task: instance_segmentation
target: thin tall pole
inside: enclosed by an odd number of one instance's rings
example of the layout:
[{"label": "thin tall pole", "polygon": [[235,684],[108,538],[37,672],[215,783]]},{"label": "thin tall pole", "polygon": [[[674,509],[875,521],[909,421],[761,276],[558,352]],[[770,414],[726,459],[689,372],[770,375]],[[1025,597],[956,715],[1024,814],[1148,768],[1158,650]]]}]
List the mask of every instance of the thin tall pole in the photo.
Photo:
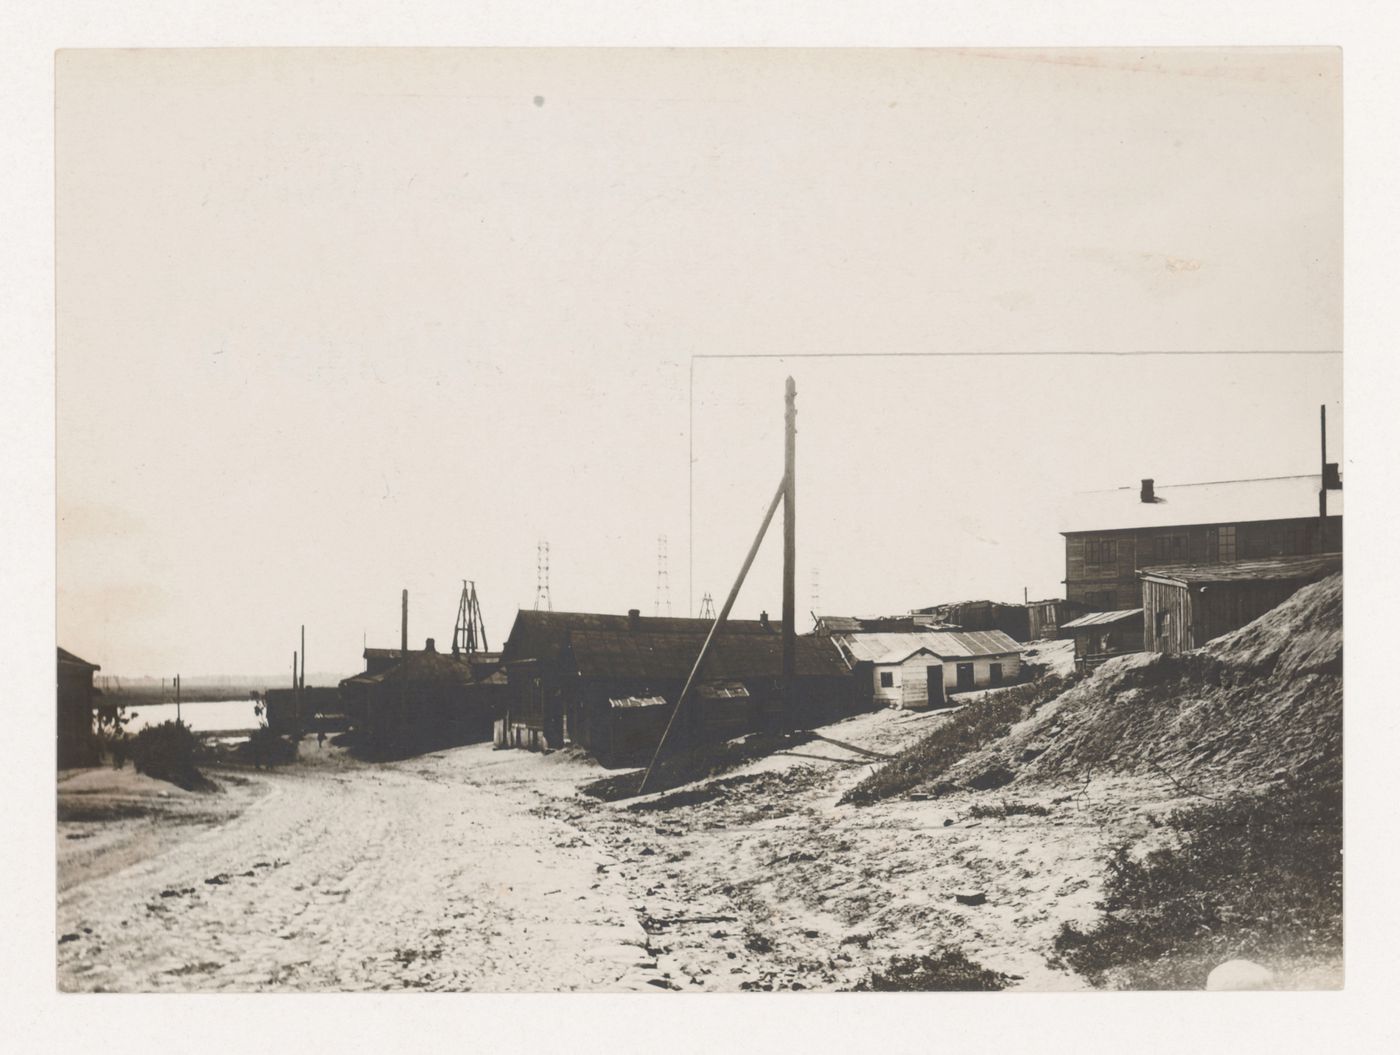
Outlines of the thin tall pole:
[{"label": "thin tall pole", "polygon": [[1327,478],[1326,433],[1326,406],[1322,403],[1320,411],[1321,471],[1319,499],[1318,553],[1327,552],[1326,527],[1327,501],[1326,496]]},{"label": "thin tall pole", "polygon": [[779,504],[784,499],[786,492],[786,479],[777,489],[728,596],[719,614],[710,629],[675,705],[639,787],[638,794],[644,794],[654,768],[662,753],[678,716],[690,696],[704,661],[707,657],[718,632],[727,619]]},{"label": "thin tall pole", "polygon": [[181,722],[181,682],[180,675],[178,674],[174,678],[175,686],[176,701],[177,711],[177,723]]},{"label": "thin tall pole", "polygon": [[795,506],[796,388],[794,379],[789,376],[785,381],[785,463],[783,493],[784,497],[784,524],[782,622],[782,718],[784,729],[792,722],[795,712],[795,623],[795,547],[796,513]]}]

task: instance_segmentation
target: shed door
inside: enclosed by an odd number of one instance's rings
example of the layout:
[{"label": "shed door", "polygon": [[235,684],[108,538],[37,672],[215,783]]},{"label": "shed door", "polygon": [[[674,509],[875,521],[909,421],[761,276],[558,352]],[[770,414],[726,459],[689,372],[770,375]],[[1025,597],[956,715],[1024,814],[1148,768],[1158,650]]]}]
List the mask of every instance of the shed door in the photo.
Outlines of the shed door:
[{"label": "shed door", "polygon": [[927,679],[927,694],[928,704],[933,707],[940,707],[944,702],[944,680],[943,669],[941,665],[930,665],[926,667]]},{"label": "shed door", "polygon": [[974,665],[971,663],[957,663],[956,673],[957,679],[956,683],[958,691],[966,691],[974,688]]}]

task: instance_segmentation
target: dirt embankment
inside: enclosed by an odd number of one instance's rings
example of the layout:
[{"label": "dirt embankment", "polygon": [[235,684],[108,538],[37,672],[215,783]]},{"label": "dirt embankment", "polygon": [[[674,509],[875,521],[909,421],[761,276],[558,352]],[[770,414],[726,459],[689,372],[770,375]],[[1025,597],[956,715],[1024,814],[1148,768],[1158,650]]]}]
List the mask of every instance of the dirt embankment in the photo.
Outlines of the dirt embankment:
[{"label": "dirt embankment", "polygon": [[941,778],[964,784],[996,766],[1014,772],[1019,780],[1078,780],[1095,773],[1153,773],[1182,783],[1183,790],[1245,787],[1286,776],[1297,778],[1340,760],[1342,721],[1342,582],[1338,574],[1306,588],[1247,626],[1182,656],[1139,654],[1114,660],[1015,727],[1005,737],[954,766]]}]

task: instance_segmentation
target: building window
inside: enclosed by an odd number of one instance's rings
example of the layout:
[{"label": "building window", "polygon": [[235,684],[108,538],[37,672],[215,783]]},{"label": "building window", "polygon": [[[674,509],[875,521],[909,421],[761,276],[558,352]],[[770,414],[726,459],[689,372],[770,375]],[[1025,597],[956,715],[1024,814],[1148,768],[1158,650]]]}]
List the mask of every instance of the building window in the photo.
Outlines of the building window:
[{"label": "building window", "polygon": [[1093,564],[1111,564],[1116,562],[1116,541],[1112,539],[1092,539],[1086,541],[1086,563]]},{"label": "building window", "polygon": [[1237,560],[1236,527],[1232,525],[1217,527],[1217,546],[1218,560],[1222,562],[1229,562]]},{"label": "building window", "polygon": [[1184,535],[1176,534],[1172,535],[1160,535],[1154,538],[1154,557],[1156,561],[1164,563],[1177,563],[1186,561],[1186,539]]},{"label": "building window", "polygon": [[1167,636],[1170,630],[1171,620],[1170,612],[1166,610],[1158,610],[1156,613],[1156,635],[1159,639]]},{"label": "building window", "polygon": [[894,684],[893,671],[881,671],[879,674],[879,683],[881,688],[892,688]]}]

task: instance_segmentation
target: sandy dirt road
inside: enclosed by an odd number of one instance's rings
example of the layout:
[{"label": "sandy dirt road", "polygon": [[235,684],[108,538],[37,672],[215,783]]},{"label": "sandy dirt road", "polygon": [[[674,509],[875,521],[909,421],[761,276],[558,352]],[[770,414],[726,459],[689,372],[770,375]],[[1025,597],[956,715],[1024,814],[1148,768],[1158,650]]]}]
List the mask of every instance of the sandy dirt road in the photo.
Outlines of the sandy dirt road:
[{"label": "sandy dirt road", "polygon": [[[532,813],[551,778],[551,761],[523,754],[468,748],[390,765],[323,764],[249,777],[249,784],[228,790],[227,816],[184,825],[178,840],[140,829],[86,862],[62,857],[67,837],[92,838],[82,821],[60,822],[58,983],[69,991],[368,990],[388,989],[557,991],[644,989],[657,974],[644,949],[647,940],[619,879],[607,875],[611,859],[567,824]],[[110,853],[124,866],[115,871],[97,864]]]}]

